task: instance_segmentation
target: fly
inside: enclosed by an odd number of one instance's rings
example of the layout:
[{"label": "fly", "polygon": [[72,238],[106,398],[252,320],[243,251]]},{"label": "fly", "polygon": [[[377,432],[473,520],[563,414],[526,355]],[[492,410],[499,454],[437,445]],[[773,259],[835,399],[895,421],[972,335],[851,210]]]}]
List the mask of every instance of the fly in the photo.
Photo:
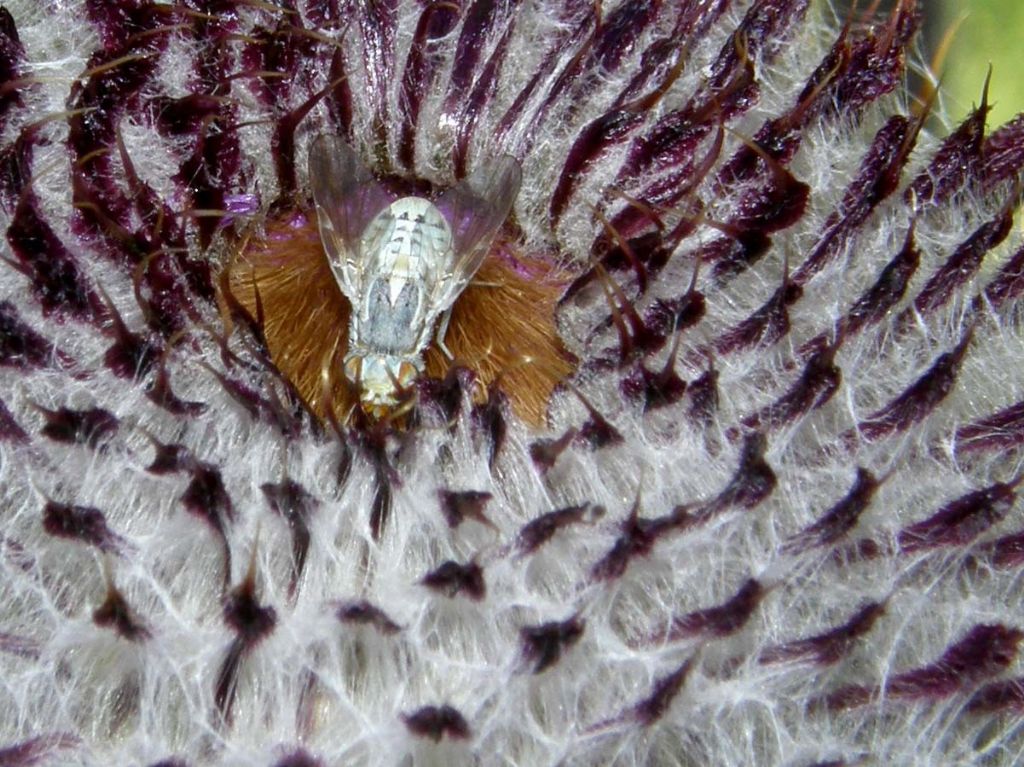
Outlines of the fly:
[{"label": "fly", "polygon": [[357,386],[364,411],[378,415],[398,404],[400,394],[423,373],[423,353],[433,337],[446,356],[451,357],[444,342],[452,306],[480,267],[496,233],[511,210],[521,182],[520,166],[512,157],[502,156],[490,167],[482,168],[432,201],[422,197],[397,197],[384,189],[341,137],[324,135],[315,140],[310,150],[309,171],[321,238],[336,282],[351,305],[347,352],[344,359],[344,375]]}]

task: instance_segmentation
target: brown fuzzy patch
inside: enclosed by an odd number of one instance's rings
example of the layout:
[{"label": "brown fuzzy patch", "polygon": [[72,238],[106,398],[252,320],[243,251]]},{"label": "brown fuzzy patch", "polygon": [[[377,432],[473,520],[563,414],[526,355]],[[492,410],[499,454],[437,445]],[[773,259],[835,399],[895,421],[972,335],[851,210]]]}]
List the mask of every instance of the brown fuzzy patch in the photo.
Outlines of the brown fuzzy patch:
[{"label": "brown fuzzy patch", "polygon": [[[312,211],[303,217],[269,222],[263,235],[244,240],[228,266],[227,286],[234,298],[255,318],[262,314],[263,330],[273,361],[322,420],[332,406],[336,418],[343,418],[358,401],[354,389],[342,374],[341,363],[347,348],[348,302],[342,295],[328,266]],[[511,255],[511,246],[498,241],[472,283],[456,301],[445,341],[458,364],[471,369],[486,388],[498,380],[518,416],[535,427],[543,424],[551,391],[573,371],[573,362],[558,338],[554,317],[556,303],[564,285],[549,265]],[[425,354],[426,375],[443,379],[451,364],[433,343]]]}]

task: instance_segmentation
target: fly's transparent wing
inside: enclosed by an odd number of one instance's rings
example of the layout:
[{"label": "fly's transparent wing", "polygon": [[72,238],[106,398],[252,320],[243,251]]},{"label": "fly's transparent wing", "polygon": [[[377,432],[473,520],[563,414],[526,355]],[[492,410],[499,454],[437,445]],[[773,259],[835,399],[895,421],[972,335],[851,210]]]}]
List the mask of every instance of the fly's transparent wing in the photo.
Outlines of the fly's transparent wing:
[{"label": "fly's transparent wing", "polygon": [[318,218],[320,236],[333,272],[343,293],[355,304],[359,297],[363,256],[359,247],[360,238],[370,221],[394,199],[375,179],[341,136],[320,135],[312,144],[309,155],[309,175]]},{"label": "fly's transparent wing", "polygon": [[449,308],[477,271],[485,258],[494,236],[507,217],[520,188],[521,170],[517,160],[505,154],[490,165],[479,168],[465,180],[442,195],[435,204],[447,221],[451,230],[454,259],[450,270],[439,283],[434,298],[434,307],[438,313]]}]

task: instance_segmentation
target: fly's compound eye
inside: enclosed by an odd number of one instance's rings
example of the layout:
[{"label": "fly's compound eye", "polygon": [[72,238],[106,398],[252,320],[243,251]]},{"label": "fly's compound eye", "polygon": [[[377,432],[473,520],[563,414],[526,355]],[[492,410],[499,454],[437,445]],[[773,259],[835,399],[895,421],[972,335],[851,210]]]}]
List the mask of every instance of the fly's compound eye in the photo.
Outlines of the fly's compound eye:
[{"label": "fly's compound eye", "polygon": [[397,379],[399,384],[403,389],[407,389],[415,380],[418,376],[419,372],[413,364],[407,361],[402,361],[399,366],[397,374]]},{"label": "fly's compound eye", "polygon": [[362,366],[362,358],[358,357],[352,357],[345,361],[344,370],[346,377],[353,382],[358,382],[361,380]]}]

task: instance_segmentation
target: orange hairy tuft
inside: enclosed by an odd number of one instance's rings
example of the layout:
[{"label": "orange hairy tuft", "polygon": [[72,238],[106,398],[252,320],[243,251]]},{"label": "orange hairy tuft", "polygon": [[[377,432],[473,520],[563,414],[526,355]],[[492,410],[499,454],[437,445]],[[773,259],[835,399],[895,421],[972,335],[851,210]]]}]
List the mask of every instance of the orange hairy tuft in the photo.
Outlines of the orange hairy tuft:
[{"label": "orange hairy tuft", "polygon": [[[326,259],[312,211],[301,219],[269,221],[263,234],[244,239],[228,265],[227,289],[253,318],[260,318],[272,360],[319,417],[326,420],[330,410],[336,418],[344,418],[358,402],[357,392],[341,371],[347,347],[347,330],[350,306],[338,287]],[[550,392],[573,370],[573,362],[559,340],[555,326],[555,306],[565,283],[550,265],[511,254],[511,246],[499,239],[473,281],[455,303],[445,341],[455,360],[452,364],[433,343],[425,352],[425,376],[443,378],[454,363],[471,369],[485,388],[497,381],[518,416],[536,427],[543,424]]]}]

